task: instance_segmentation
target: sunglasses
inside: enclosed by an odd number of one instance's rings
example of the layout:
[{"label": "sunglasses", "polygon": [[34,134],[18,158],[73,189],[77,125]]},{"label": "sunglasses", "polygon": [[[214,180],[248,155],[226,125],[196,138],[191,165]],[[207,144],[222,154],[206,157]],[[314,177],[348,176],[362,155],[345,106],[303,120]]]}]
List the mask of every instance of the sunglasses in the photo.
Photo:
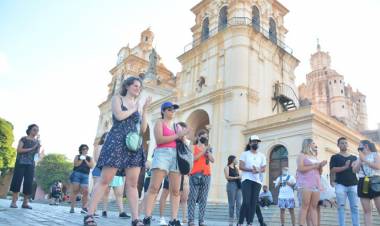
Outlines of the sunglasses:
[{"label": "sunglasses", "polygon": [[176,112],[175,111],[175,109],[173,108],[165,108],[164,111]]}]

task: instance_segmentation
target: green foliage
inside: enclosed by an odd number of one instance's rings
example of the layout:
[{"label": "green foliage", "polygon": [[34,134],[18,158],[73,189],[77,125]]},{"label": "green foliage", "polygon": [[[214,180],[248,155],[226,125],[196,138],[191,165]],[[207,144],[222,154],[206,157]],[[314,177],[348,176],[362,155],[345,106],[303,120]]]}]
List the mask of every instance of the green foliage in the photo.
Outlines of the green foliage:
[{"label": "green foliage", "polygon": [[35,173],[36,179],[37,184],[40,185],[44,192],[49,193],[50,189],[54,182],[60,180],[64,183],[67,183],[72,170],[73,164],[67,160],[65,156],[61,154],[48,154],[37,164]]},{"label": "green foliage", "polygon": [[13,168],[15,163],[16,156],[16,152],[15,148],[12,147],[12,143],[14,142],[13,128],[13,125],[9,122],[2,118],[0,118],[0,169],[1,171],[5,171],[10,168]]}]

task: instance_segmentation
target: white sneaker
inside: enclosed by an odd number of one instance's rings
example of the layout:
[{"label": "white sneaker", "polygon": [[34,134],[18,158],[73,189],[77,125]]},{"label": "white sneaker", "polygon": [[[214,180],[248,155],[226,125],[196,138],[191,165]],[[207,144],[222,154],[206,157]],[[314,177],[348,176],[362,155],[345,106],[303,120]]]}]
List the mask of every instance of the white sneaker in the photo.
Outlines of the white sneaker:
[{"label": "white sneaker", "polygon": [[161,217],[160,220],[159,225],[162,226],[167,226],[167,224],[165,218],[166,217]]},{"label": "white sneaker", "polygon": [[266,207],[265,205],[264,209],[268,209],[267,205]]}]

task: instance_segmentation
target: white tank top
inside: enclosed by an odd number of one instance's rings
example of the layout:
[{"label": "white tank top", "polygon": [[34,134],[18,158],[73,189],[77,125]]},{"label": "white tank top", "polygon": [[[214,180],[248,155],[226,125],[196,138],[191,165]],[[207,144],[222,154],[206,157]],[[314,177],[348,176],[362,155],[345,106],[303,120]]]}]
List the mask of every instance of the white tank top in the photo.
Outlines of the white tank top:
[{"label": "white tank top", "polygon": [[[359,174],[359,178],[362,178],[366,176],[372,177],[370,176],[380,176],[380,170],[377,170],[372,168],[368,166],[369,165],[365,163],[360,167]],[[366,161],[367,161],[371,163],[375,162],[375,159],[378,154],[376,153],[378,152],[372,152],[365,157]],[[364,169],[364,173],[363,171]]]}]

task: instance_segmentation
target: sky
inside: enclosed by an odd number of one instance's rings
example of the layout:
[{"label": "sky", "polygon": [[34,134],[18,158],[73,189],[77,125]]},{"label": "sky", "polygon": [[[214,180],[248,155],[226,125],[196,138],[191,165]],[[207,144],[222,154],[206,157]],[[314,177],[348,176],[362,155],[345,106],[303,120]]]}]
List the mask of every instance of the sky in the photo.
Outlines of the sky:
[{"label": "sky", "polygon": [[[135,46],[139,41],[141,32],[150,26],[155,35],[154,46],[168,69],[175,74],[182,69],[176,58],[183,53],[184,46],[192,41],[192,35],[190,29],[194,24],[195,17],[190,10],[200,0],[113,0],[109,1],[97,0],[69,0],[61,1],[39,0],[0,0],[0,116],[13,123],[16,142],[24,134],[28,124],[36,123],[40,126],[41,142],[47,153],[61,153],[72,159],[81,143],[92,144],[96,133],[99,114],[98,105],[107,98],[108,90],[107,86],[111,79],[110,71],[116,64],[118,50],[125,45]],[[380,19],[380,0],[364,0],[360,1],[348,0],[279,0],[290,11],[285,18],[285,25],[288,30],[285,41],[294,51],[293,55],[301,61],[296,71],[297,85],[305,80],[305,74],[310,71],[309,60],[311,55],[316,49],[316,41],[318,37],[323,51],[329,51],[332,60],[332,68],[345,77],[345,82],[367,95],[367,104],[370,128],[375,129],[380,121],[380,107],[377,105],[379,74],[380,31],[376,28]]]}]

